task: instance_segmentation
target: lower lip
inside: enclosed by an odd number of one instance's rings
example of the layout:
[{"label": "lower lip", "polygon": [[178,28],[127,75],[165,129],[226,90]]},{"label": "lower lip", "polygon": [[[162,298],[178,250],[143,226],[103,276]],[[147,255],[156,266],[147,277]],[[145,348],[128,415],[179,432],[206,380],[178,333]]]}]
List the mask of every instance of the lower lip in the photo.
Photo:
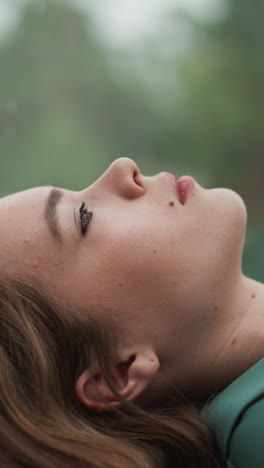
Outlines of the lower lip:
[{"label": "lower lip", "polygon": [[186,202],[191,192],[195,182],[194,178],[190,176],[181,176],[177,181],[176,190],[177,190],[178,198],[183,206]]}]

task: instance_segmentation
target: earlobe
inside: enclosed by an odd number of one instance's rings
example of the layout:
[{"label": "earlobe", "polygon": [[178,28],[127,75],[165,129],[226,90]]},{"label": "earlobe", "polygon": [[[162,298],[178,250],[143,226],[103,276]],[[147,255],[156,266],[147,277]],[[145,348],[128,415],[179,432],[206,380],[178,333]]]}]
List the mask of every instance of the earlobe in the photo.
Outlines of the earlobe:
[{"label": "earlobe", "polygon": [[[127,352],[120,363],[120,361],[111,369],[115,386],[123,398],[129,401],[133,401],[140,396],[149,385],[152,379],[157,372],[160,366],[158,358],[154,350],[150,347],[147,347]],[[93,389],[91,374],[88,368],[78,377],[75,387],[76,395],[83,405],[95,411],[108,411],[112,409],[109,406],[101,401],[100,397]],[[121,406],[120,402],[112,393],[102,378],[100,371],[93,373],[98,387],[103,396],[107,399],[111,406],[116,408]]]}]

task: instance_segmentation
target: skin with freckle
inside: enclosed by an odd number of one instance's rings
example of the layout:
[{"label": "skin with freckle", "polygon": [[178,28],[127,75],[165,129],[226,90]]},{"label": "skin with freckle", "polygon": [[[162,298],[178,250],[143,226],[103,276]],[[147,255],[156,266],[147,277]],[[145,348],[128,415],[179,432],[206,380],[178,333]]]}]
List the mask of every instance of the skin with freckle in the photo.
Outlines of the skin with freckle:
[{"label": "skin with freckle", "polygon": [[[183,206],[178,200],[174,188],[164,171],[152,176],[143,176],[134,161],[128,158],[121,158],[113,162],[97,181],[79,191],[72,191],[65,188],[58,209],[58,218],[63,242],[54,239],[43,215],[45,203],[51,188],[43,186],[16,193],[0,199],[1,232],[0,237],[1,264],[14,275],[18,273],[32,274],[32,266],[48,293],[64,301],[70,306],[84,308],[102,315],[110,314],[122,330],[120,337],[121,342],[152,346],[158,356],[164,378],[186,392],[205,387],[216,390],[232,379],[258,355],[257,343],[248,354],[247,334],[260,328],[260,324],[253,320],[249,312],[257,309],[264,296],[261,290],[253,302],[252,293],[257,291],[260,284],[245,277],[240,270],[247,218],[245,204],[237,193],[229,189],[219,188],[207,190],[195,182],[192,192]],[[82,234],[80,226],[81,220],[79,210],[83,201],[92,213],[86,235]],[[228,350],[234,334],[237,341],[230,360]],[[160,381],[153,379],[153,388],[158,391]],[[30,239],[25,253],[24,243]],[[258,345],[262,351],[263,339]],[[2,249],[8,244],[10,249]]]}]

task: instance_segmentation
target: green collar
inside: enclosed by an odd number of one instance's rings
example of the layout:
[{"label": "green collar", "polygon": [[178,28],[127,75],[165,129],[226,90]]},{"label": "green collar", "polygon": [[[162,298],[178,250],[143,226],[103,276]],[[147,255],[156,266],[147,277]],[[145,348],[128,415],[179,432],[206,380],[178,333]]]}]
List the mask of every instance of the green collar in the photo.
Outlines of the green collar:
[{"label": "green collar", "polygon": [[263,358],[250,368],[230,384],[209,403],[206,412],[206,421],[212,431],[216,435],[220,450],[225,459],[227,459],[229,450],[229,444],[232,434],[244,412],[251,404],[261,396],[263,396],[264,388],[264,358]]}]

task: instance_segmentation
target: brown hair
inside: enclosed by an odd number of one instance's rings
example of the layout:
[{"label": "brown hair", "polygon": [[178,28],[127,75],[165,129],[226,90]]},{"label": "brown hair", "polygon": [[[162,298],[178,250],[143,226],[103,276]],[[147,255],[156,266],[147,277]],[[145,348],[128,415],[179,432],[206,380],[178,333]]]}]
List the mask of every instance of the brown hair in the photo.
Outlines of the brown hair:
[{"label": "brown hair", "polygon": [[[19,278],[7,278],[1,273],[0,278],[0,356],[1,362],[0,385],[0,466],[11,468],[70,468],[74,467],[107,468],[141,468],[190,467],[219,468],[225,466],[218,451],[216,440],[206,425],[202,409],[187,399],[174,400],[173,406],[147,409],[125,401],[116,391],[109,371],[110,363],[116,352],[116,328],[110,320],[84,311],[69,310],[47,295],[36,282]],[[105,382],[122,403],[122,408],[100,413],[93,412],[82,405],[75,394],[75,381],[87,366],[93,369],[96,360],[99,365]]]}]

